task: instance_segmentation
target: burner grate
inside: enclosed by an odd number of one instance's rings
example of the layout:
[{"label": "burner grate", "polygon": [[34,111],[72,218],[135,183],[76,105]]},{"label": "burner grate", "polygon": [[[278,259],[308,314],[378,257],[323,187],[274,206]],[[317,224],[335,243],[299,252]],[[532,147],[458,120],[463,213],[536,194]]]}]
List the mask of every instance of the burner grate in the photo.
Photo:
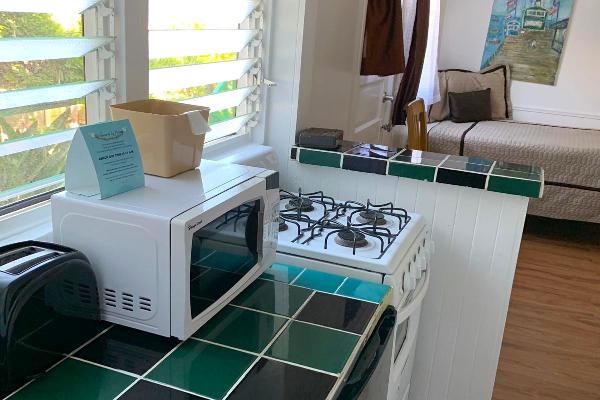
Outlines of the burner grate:
[{"label": "burner grate", "polygon": [[324,236],[323,247],[327,251],[330,237],[335,234],[333,241],[340,246],[352,249],[353,254],[356,254],[356,249],[365,248],[374,240],[379,244],[379,259],[383,256],[387,250],[410,221],[410,217],[405,209],[395,207],[393,203],[375,204],[368,201],[366,205],[355,201],[349,201],[342,203],[338,203],[331,197],[324,195],[323,192],[303,193],[300,189],[297,195],[281,190],[280,195],[281,200],[287,201],[280,213],[283,223],[293,223],[297,229],[297,236],[292,239],[292,243],[309,244],[316,239]]}]

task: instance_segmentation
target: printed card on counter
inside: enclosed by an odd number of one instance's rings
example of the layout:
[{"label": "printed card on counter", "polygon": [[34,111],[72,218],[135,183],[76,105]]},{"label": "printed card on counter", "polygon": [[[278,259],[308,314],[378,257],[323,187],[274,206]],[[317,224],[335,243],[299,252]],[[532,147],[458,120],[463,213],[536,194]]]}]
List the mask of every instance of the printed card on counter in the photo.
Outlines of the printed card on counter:
[{"label": "printed card on counter", "polygon": [[65,187],[67,191],[89,197],[100,195],[101,200],[106,198],[141,187],[145,185],[143,165],[139,149],[130,123],[127,119],[90,125],[78,128],[74,136],[67,158],[65,172]]}]

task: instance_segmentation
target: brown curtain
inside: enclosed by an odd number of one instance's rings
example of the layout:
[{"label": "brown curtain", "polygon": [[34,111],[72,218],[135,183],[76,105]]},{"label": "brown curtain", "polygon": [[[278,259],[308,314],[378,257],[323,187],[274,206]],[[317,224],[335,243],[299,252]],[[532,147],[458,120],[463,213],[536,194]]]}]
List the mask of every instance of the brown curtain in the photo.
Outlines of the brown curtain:
[{"label": "brown curtain", "polygon": [[429,12],[430,0],[418,0],[409,57],[399,88],[394,107],[393,122],[394,125],[404,125],[406,120],[405,106],[416,98],[423,68],[427,45],[429,22]]},{"label": "brown curtain", "polygon": [[403,72],[405,66],[401,0],[369,0],[367,7],[366,24],[365,29],[361,70],[361,75],[378,75],[382,76],[395,75]]}]

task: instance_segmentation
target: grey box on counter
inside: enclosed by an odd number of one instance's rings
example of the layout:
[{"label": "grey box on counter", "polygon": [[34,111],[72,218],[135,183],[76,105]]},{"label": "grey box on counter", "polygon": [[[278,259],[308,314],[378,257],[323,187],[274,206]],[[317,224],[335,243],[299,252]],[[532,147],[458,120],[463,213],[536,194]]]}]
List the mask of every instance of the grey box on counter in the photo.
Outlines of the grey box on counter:
[{"label": "grey box on counter", "polygon": [[338,148],[342,142],[343,138],[343,131],[337,129],[315,128],[309,128],[299,131],[297,137],[297,142],[299,146],[318,149],[330,150],[334,150]]}]

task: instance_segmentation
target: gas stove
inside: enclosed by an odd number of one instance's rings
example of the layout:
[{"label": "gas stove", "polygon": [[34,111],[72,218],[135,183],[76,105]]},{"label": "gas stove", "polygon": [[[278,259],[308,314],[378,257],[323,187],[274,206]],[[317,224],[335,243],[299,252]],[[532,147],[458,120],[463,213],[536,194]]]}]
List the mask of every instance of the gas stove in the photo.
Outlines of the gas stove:
[{"label": "gas stove", "polygon": [[280,208],[278,252],[286,253],[325,261],[384,274],[392,274],[425,225],[421,216],[409,213],[405,209],[398,207],[391,203],[377,204],[368,201],[364,204],[356,201],[339,201],[321,192],[304,193],[300,189],[297,194],[280,190]]},{"label": "gas stove", "polygon": [[[391,203],[376,204],[368,200],[364,203],[353,201],[339,201],[321,192],[304,193],[300,190],[296,193],[280,191],[280,203],[279,232],[276,261],[283,264],[293,265],[347,277],[333,292],[348,291],[359,294],[364,287],[358,282],[369,281],[389,285],[392,289],[391,305],[397,312],[393,335],[382,358],[387,365],[376,369],[378,374],[370,379],[377,384],[377,396],[366,395],[370,398],[407,399],[418,334],[421,305],[428,288],[429,276],[428,264],[433,249],[428,230],[423,218]],[[290,283],[302,286],[303,271]]]}]

